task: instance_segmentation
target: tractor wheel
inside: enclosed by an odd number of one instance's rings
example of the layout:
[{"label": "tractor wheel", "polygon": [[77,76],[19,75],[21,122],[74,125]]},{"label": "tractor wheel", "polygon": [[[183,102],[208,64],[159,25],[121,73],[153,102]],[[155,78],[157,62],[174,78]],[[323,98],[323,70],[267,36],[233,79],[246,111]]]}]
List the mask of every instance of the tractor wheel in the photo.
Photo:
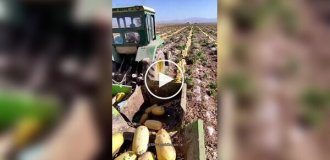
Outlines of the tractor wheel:
[{"label": "tractor wheel", "polygon": [[[160,72],[164,73],[166,68],[165,69],[166,65],[165,67],[165,62],[163,61],[164,62],[159,62],[151,67],[149,70],[148,77],[151,81],[152,80],[158,81],[159,79],[159,72]],[[159,60],[165,60],[165,56],[163,52],[162,51],[158,51],[155,59],[153,63]]]}]

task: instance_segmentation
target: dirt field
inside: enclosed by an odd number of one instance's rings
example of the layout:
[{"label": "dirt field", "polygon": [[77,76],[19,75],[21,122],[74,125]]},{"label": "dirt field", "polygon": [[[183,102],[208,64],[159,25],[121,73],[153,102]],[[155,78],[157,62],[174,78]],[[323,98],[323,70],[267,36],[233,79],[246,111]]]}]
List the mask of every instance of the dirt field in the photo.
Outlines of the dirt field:
[{"label": "dirt field", "polygon": [[[187,111],[184,118],[184,124],[188,124],[198,119],[204,120],[205,142],[207,159],[212,160],[217,160],[217,144],[218,140],[217,133],[217,101],[216,97],[217,93],[216,75],[217,65],[217,56],[216,39],[217,33],[216,28],[216,24],[193,24],[195,25],[186,24],[184,25],[180,25],[162,26],[157,29],[157,33],[165,40],[165,44],[161,49],[166,55],[170,55],[170,60],[171,60],[179,64],[183,69],[185,73],[185,77],[184,78],[187,85]],[[173,69],[171,75],[177,72]]]}]

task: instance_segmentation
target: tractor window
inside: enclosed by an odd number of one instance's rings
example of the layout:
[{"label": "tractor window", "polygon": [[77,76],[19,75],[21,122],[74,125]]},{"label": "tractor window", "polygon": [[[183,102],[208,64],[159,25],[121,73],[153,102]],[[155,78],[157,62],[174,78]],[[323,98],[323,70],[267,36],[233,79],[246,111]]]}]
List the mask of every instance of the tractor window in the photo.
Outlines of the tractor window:
[{"label": "tractor window", "polygon": [[135,26],[132,26],[132,21],[131,23],[132,19],[131,17],[125,17],[126,28],[132,28]]},{"label": "tractor window", "polygon": [[138,44],[140,40],[140,36],[139,33],[135,32],[129,32],[125,33],[125,42],[128,43],[134,43]]},{"label": "tractor window", "polygon": [[118,28],[119,26],[118,21],[117,20],[119,19],[115,18],[112,18],[112,28]]},{"label": "tractor window", "polygon": [[113,33],[113,43],[116,44],[123,44],[124,42],[123,38],[120,33]]},{"label": "tractor window", "polygon": [[112,18],[112,28],[125,28],[125,23],[123,22],[125,22],[123,18],[119,18],[115,17],[117,18]]},{"label": "tractor window", "polygon": [[146,19],[147,31],[147,38],[148,42],[150,42],[152,37],[151,33],[149,32],[151,32],[150,25],[150,15],[146,15]]},{"label": "tractor window", "polygon": [[154,21],[155,23],[154,16],[155,15],[151,15],[151,26],[152,36],[154,40],[156,39],[155,30],[155,26]]},{"label": "tractor window", "polygon": [[132,28],[141,27],[141,21],[140,17],[125,17],[126,27],[128,28]]},{"label": "tractor window", "polygon": [[119,28],[125,28],[125,23],[124,18],[119,18]]},{"label": "tractor window", "polygon": [[134,17],[133,19],[133,23],[135,26],[136,27],[141,27],[141,18],[139,17]]},{"label": "tractor window", "polygon": [[119,18],[115,17],[117,18],[112,18],[112,28],[132,28],[141,27],[141,18],[139,17],[121,17]]},{"label": "tractor window", "polygon": [[125,23],[125,19],[123,18],[119,18],[115,17],[117,18],[112,18],[112,28],[125,28],[126,24]]}]

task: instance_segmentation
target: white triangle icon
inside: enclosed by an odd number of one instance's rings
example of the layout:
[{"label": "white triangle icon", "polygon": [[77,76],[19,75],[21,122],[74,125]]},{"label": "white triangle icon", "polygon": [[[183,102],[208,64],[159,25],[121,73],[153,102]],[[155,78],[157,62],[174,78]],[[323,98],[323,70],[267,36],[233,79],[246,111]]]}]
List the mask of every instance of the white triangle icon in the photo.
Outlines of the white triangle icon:
[{"label": "white triangle icon", "polygon": [[173,79],[173,78],[166,75],[160,72],[159,75],[159,88],[172,81]]}]

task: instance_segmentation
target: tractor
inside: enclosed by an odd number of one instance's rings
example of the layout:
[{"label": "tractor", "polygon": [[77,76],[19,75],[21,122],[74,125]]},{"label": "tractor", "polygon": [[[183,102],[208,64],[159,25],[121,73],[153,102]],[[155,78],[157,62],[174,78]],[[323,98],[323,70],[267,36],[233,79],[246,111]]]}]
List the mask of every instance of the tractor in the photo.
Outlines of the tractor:
[{"label": "tractor", "polygon": [[[145,6],[132,6],[134,7],[116,8],[112,9],[112,38],[113,43],[112,48],[112,70],[113,84],[116,88],[117,85],[126,86],[126,87],[130,86],[134,87],[142,83],[144,75],[149,65],[158,60],[164,60],[168,58],[162,51],[156,51],[163,45],[164,41],[160,37],[156,35],[155,26],[155,10]],[[148,74],[148,78],[152,80],[158,80],[158,74],[165,71],[165,62],[159,62],[151,68]]]},{"label": "tractor", "polygon": [[[155,10],[149,7],[143,6],[134,6],[130,7],[114,8],[112,10],[112,88],[112,95],[115,99],[118,93],[125,93],[125,105],[117,104],[114,98],[113,101],[113,106],[122,113],[127,121],[132,122],[134,117],[140,109],[142,105],[157,103],[160,100],[150,95],[146,89],[145,80],[151,90],[156,90],[157,85],[159,80],[158,75],[165,72],[166,65],[165,61],[157,62],[154,66],[152,64],[159,60],[166,60],[169,56],[165,56],[163,52],[158,49],[162,46],[164,42],[160,37],[156,35],[155,18]],[[163,89],[157,89],[163,93],[170,94],[177,90],[181,83],[172,83],[167,87],[163,87]],[[151,65],[151,66],[147,74],[147,69]],[[116,126],[120,128],[120,124]],[[149,97],[146,100],[145,97]]]}]

